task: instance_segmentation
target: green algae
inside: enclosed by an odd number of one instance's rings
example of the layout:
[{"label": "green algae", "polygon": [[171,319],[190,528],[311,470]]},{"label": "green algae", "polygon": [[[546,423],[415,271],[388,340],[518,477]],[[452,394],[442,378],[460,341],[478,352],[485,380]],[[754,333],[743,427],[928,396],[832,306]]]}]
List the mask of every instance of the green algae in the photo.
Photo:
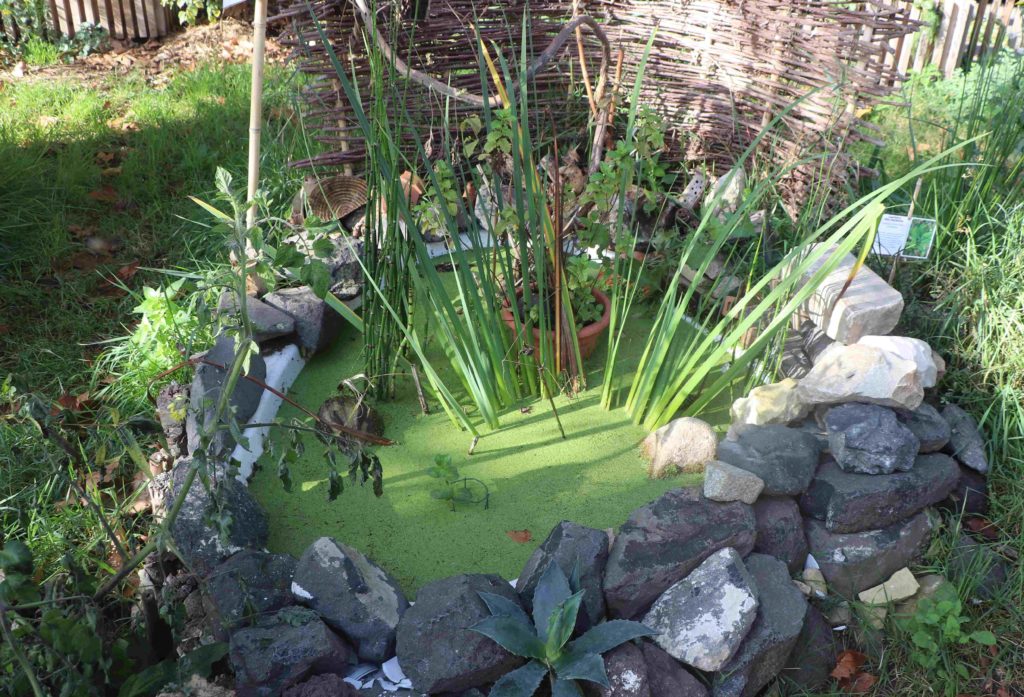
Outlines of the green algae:
[{"label": "green algae", "polygon": [[[599,403],[605,348],[603,344],[587,362],[589,388],[572,398],[560,394],[554,401],[567,436],[563,441],[547,400],[528,399],[505,412],[499,431],[483,431],[472,456],[468,455],[472,435],[457,428],[431,399],[432,414],[422,415],[410,378],[400,379],[396,400],[377,405],[394,446],[377,448],[384,469],[384,496],[375,499],[370,488],[346,483],[346,491],[332,503],[328,501],[327,465],[316,442],[309,442],[303,457],[291,468],[292,492],[286,493],[271,465],[258,470],[250,486],[269,515],[271,551],[300,555],[312,541],[325,534],[361,550],[392,574],[410,595],[424,583],[461,572],[495,573],[514,579],[534,549],[560,520],[570,520],[600,529],[616,527],[635,509],[671,488],[698,483],[699,475],[649,480],[638,446],[647,433],[631,422],[624,409],[603,410]],[[332,349],[310,361],[291,389],[290,397],[314,410],[335,392],[339,381],[361,372],[361,336],[348,327]],[[432,499],[426,471],[437,454],[451,455],[462,476],[481,479],[490,489],[490,505],[460,503],[453,513],[445,502]],[[627,321],[616,387],[628,386],[652,322],[638,312]],[[719,428],[726,424],[729,397],[724,395],[704,418]],[[427,353],[449,385],[456,383],[442,357]],[[516,542],[508,532],[530,530],[532,542]],[[296,409],[285,405],[279,418],[298,416]]]}]

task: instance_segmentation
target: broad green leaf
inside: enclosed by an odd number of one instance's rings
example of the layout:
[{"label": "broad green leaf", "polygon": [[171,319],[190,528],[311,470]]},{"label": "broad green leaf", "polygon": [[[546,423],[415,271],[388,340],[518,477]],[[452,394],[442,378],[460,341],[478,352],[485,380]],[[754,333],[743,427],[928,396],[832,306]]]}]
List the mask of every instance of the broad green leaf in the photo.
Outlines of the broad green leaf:
[{"label": "broad green leaf", "polygon": [[302,266],[305,260],[305,256],[294,246],[289,244],[280,244],[277,248],[274,254],[274,265],[280,268],[293,268]]},{"label": "broad green leaf", "polygon": [[212,671],[213,664],[222,659],[228,654],[229,645],[224,642],[216,642],[200,646],[182,657],[179,662],[179,676],[186,679],[193,675],[197,675],[208,678]]},{"label": "broad green leaf", "polygon": [[319,237],[312,243],[312,249],[315,255],[320,258],[326,258],[332,255],[335,251],[335,247],[333,243],[329,238],[323,237]]},{"label": "broad green leaf", "polygon": [[568,580],[558,564],[552,561],[548,565],[541,577],[535,590],[533,601],[533,617],[538,636],[543,643],[547,641],[549,622],[556,609],[572,595]]},{"label": "broad green leaf", "polygon": [[577,683],[572,680],[557,679],[552,686],[552,697],[583,697],[582,691]]},{"label": "broad green leaf", "polygon": [[512,653],[519,656],[541,660],[545,659],[545,652],[544,645],[533,632],[530,626],[510,617],[502,616],[492,616],[471,627],[471,630],[490,638]]},{"label": "broad green leaf", "polygon": [[0,568],[8,572],[31,573],[33,565],[33,559],[31,550],[26,544],[19,540],[8,540],[2,549],[0,549]]},{"label": "broad green leaf", "polygon": [[570,643],[570,650],[574,653],[590,653],[601,654],[614,648],[627,641],[646,636],[655,636],[657,632],[638,622],[626,620],[610,620],[595,626],[578,639]]},{"label": "broad green leaf", "polygon": [[338,473],[335,469],[331,469],[329,473],[329,482],[328,501],[334,501],[343,492],[344,486],[342,481]]},{"label": "broad green leaf", "polygon": [[584,591],[579,591],[558,606],[550,616],[547,631],[546,645],[549,656],[557,655],[558,651],[564,646],[571,636],[575,627],[577,617]]},{"label": "broad green leaf", "polygon": [[995,646],[997,643],[997,638],[991,631],[985,630],[973,632],[970,636],[970,638],[977,643],[987,646]]},{"label": "broad green leaf", "polygon": [[487,606],[492,616],[503,616],[512,618],[526,625],[530,625],[530,619],[520,605],[503,596],[486,592],[478,592],[479,596]]},{"label": "broad green leaf", "polygon": [[604,661],[600,654],[588,653],[578,655],[574,654],[565,662],[555,667],[558,677],[565,680],[576,679],[585,680],[599,684],[607,688],[609,684]]},{"label": "broad green leaf", "polygon": [[525,665],[501,677],[494,685],[490,691],[490,697],[531,697],[549,670],[538,661],[533,660]]},{"label": "broad green leaf", "polygon": [[317,259],[311,259],[302,268],[300,274],[300,278],[310,286],[316,296],[322,299],[327,295],[330,289],[331,279],[331,274],[330,270],[324,262]]},{"label": "broad green leaf", "polygon": [[176,662],[169,660],[165,660],[130,676],[122,685],[118,693],[118,697],[149,697],[156,694],[159,690],[172,681],[176,680],[178,673]]}]

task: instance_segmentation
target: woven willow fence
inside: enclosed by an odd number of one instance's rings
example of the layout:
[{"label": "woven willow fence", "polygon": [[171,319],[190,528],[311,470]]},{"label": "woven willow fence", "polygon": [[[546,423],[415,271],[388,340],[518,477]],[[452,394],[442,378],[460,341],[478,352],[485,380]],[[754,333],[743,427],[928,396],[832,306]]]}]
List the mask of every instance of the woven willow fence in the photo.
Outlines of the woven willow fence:
[{"label": "woven willow fence", "polygon": [[[795,104],[761,148],[777,164],[795,163],[810,153],[828,153],[825,159],[800,168],[786,179],[785,199],[797,207],[815,185],[834,189],[859,171],[845,152],[853,141],[874,141],[871,130],[857,115],[892,92],[901,79],[890,56],[896,43],[919,27],[906,8],[877,1],[836,3],[819,0],[589,0],[577,10],[599,19],[615,51],[623,50],[624,84],[627,93],[652,33],[655,37],[644,78],[643,100],[661,110],[672,127],[673,159],[712,162],[721,172],[769,122]],[[394,13],[379,13],[378,26],[400,60],[454,87],[476,93],[481,91],[473,20],[483,40],[496,43],[512,63],[519,57],[524,12],[529,12],[527,54],[531,59],[544,50],[572,15],[572,2],[547,0],[494,2],[475,0],[433,0],[426,8],[382,27]],[[312,20],[315,15],[357,85],[368,86],[370,72],[363,24],[351,0],[298,0],[281,15],[292,24],[285,37],[301,70],[315,77],[306,95],[306,118],[329,151],[295,165],[359,168],[366,150]],[[532,91],[537,110],[534,124],[553,115],[562,122],[587,115],[586,107],[567,111],[567,91],[578,85],[581,74],[575,40],[570,42],[536,79]],[[455,102],[412,82],[404,92],[409,116],[424,138],[442,128],[453,128],[476,107]],[[590,78],[596,75],[600,51],[594,36],[584,36]],[[422,9],[426,0],[410,4]]]}]

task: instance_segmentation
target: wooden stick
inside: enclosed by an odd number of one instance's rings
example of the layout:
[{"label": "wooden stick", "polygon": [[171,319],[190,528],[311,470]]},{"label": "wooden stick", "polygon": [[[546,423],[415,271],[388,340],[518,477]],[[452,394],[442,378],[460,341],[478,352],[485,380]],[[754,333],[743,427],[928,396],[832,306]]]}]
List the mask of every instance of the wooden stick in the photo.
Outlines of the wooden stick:
[{"label": "wooden stick", "polygon": [[[265,45],[267,16],[267,0],[255,0],[253,27],[253,46],[251,88],[249,132],[247,194],[247,201],[251,202],[246,217],[247,228],[252,229],[256,223],[257,207],[254,201],[259,185],[262,114],[262,100],[264,76]],[[264,284],[254,274],[251,278],[258,292],[265,290]],[[247,241],[245,253],[246,258],[242,263],[248,268],[252,251]]]},{"label": "wooden stick", "polygon": [[[598,111],[597,103],[595,97],[590,81],[589,72],[586,63],[586,58],[581,27],[576,27],[576,36],[578,59],[580,64],[581,74],[588,97],[588,101],[592,115],[596,118]],[[573,7],[572,12],[574,17],[578,16],[579,12],[579,0],[573,0]]]}]

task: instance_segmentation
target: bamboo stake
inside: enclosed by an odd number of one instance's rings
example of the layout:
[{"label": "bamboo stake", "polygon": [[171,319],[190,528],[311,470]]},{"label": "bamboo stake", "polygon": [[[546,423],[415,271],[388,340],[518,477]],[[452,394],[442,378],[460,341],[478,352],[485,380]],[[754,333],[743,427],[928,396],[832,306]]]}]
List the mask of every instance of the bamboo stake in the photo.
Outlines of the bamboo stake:
[{"label": "bamboo stake", "polygon": [[[255,0],[253,27],[253,46],[249,132],[247,187],[247,201],[251,202],[246,217],[247,229],[253,228],[256,223],[257,207],[254,201],[259,184],[262,113],[262,100],[264,76],[265,45],[267,16],[267,0]],[[255,274],[249,277],[258,292],[265,291],[265,286]],[[245,253],[246,257],[243,263],[248,267],[253,251],[247,241]]]}]

